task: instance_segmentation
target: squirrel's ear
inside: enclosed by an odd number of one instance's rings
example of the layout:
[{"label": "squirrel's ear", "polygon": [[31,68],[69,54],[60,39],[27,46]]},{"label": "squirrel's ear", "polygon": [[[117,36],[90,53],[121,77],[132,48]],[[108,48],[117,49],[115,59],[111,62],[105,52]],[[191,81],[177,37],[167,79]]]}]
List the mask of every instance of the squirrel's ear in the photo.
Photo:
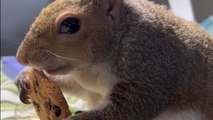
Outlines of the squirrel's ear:
[{"label": "squirrel's ear", "polygon": [[123,1],[124,0],[100,0],[99,2],[101,3],[102,7],[103,9],[104,7],[104,13],[108,18],[114,22],[118,22],[120,17],[120,8]]}]

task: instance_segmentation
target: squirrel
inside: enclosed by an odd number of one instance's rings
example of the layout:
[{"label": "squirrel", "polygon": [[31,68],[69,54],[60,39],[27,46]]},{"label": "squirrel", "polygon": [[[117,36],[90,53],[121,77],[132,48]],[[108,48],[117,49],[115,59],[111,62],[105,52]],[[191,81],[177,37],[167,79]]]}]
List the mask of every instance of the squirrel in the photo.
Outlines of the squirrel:
[{"label": "squirrel", "polygon": [[[176,120],[179,113],[186,112],[177,120],[190,119],[190,113],[193,120],[213,120],[213,40],[211,36],[196,23],[184,19],[175,15],[165,7],[146,0],[55,0],[42,10],[26,35],[17,52],[17,60],[23,65],[42,71],[59,85],[63,91],[75,96],[83,99],[87,102],[90,109],[67,118],[67,120],[172,120]],[[27,90],[27,80],[18,80],[16,82],[22,90],[21,99],[23,102],[28,103]]]}]

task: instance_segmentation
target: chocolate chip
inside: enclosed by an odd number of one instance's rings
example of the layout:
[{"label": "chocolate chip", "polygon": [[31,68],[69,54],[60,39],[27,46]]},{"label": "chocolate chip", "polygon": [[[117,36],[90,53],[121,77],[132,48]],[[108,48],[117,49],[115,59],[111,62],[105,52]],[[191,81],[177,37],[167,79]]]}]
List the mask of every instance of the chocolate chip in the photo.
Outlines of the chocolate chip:
[{"label": "chocolate chip", "polygon": [[46,101],[44,105],[46,109],[51,110],[52,106],[50,102],[48,100],[47,103]]},{"label": "chocolate chip", "polygon": [[34,101],[33,102],[34,107],[35,106],[38,111],[40,111],[40,107],[39,103],[38,103]]},{"label": "chocolate chip", "polygon": [[61,111],[60,107],[55,105],[54,107],[53,105],[53,109],[52,109],[56,117],[59,117],[61,115]]},{"label": "chocolate chip", "polygon": [[[37,85],[36,84],[37,82],[36,82],[33,84],[33,90],[37,94]],[[37,80],[36,80],[37,81]]]},{"label": "chocolate chip", "polygon": [[36,86],[40,87],[39,86],[39,83],[37,79],[35,81]]}]

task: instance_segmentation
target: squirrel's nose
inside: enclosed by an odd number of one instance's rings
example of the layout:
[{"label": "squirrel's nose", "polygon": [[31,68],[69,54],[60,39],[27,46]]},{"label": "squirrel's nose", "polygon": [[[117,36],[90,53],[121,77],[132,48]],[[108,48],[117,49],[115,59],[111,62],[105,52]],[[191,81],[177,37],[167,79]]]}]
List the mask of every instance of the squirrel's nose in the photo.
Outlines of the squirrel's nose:
[{"label": "squirrel's nose", "polygon": [[19,63],[23,65],[27,65],[25,66],[29,65],[29,61],[28,60],[26,51],[25,51],[21,48],[19,48],[17,52],[16,57]]}]

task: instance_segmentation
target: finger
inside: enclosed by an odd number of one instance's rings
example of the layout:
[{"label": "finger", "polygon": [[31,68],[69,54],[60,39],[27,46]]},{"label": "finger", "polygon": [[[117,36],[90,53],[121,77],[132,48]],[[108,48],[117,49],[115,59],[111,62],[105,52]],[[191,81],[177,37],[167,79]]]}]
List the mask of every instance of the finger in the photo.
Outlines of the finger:
[{"label": "finger", "polygon": [[29,91],[27,91],[22,89],[20,92],[19,97],[22,103],[26,104],[30,104],[31,103],[29,95]]},{"label": "finger", "polygon": [[83,112],[84,111],[76,111],[75,114],[76,115]]}]

